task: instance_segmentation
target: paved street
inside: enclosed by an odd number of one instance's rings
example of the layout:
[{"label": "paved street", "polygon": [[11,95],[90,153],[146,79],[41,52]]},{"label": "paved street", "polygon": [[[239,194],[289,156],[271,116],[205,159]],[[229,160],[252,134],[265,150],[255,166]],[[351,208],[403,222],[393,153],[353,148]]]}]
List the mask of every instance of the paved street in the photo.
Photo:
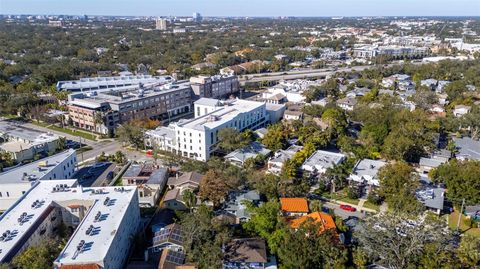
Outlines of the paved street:
[{"label": "paved street", "polygon": [[339,204],[329,202],[325,202],[323,205],[323,207],[329,209],[333,209],[335,214],[343,218],[344,219],[346,219],[353,216],[361,219],[366,217],[366,215],[364,212],[362,213],[359,211],[358,210],[354,212],[348,211],[341,209]]}]

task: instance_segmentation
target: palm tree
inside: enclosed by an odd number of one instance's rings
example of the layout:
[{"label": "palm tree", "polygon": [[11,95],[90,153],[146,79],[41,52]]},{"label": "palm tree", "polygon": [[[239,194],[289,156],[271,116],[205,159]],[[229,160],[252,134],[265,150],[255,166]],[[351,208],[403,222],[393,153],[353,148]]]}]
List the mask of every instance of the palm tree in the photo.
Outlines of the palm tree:
[{"label": "palm tree", "polygon": [[191,209],[196,205],[197,201],[196,195],[191,191],[192,190],[187,189],[182,192],[182,199],[189,211],[190,213],[191,211]]},{"label": "palm tree", "polygon": [[99,124],[103,124],[104,120],[104,116],[103,113],[99,112],[94,112],[93,119],[95,132],[97,132],[97,127]]}]

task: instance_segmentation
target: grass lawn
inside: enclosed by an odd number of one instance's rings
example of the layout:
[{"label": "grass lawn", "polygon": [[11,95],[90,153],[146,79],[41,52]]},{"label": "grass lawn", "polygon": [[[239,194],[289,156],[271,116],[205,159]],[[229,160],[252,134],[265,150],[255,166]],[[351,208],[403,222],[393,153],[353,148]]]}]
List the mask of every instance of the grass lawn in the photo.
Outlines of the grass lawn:
[{"label": "grass lawn", "polygon": [[89,140],[96,141],[96,135],[82,131],[80,131],[75,129],[67,128],[62,128],[55,125],[49,124],[43,122],[31,121],[32,124],[47,128],[56,131],[65,133],[70,135],[77,136],[84,138]]},{"label": "grass lawn", "polygon": [[85,152],[94,149],[90,146],[85,146],[83,147],[82,147],[76,150],[77,154]]},{"label": "grass lawn", "polygon": [[89,140],[96,141],[96,136],[92,134],[86,132],[80,131],[73,129],[63,128],[53,125],[47,126],[48,129],[54,130],[60,132],[61,132],[75,136],[78,136]]},{"label": "grass lawn", "polygon": [[[460,231],[463,233],[469,234],[480,237],[480,228],[471,228],[470,225],[470,220],[465,217],[467,216],[463,215],[462,215],[460,223]],[[449,215],[448,220],[448,224],[451,229],[454,230],[456,229],[458,220],[458,213],[459,212],[455,211]]]},{"label": "grass lawn", "polygon": [[358,199],[354,199],[348,198],[344,193],[338,192],[340,193],[323,193],[322,196],[329,199],[341,201],[355,205],[358,205],[359,201]]},{"label": "grass lawn", "polygon": [[380,206],[369,202],[367,201],[362,205],[366,208],[372,209],[378,211],[380,211]]}]

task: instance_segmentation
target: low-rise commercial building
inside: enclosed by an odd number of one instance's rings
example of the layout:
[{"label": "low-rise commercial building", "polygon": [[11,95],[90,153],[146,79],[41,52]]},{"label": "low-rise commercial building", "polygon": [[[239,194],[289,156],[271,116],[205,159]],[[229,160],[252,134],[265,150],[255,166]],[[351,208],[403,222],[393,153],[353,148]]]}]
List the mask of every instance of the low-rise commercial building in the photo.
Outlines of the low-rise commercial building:
[{"label": "low-rise commercial building", "polygon": [[76,171],[77,159],[75,150],[71,149],[52,156],[24,165],[13,168],[0,174],[0,211],[5,211],[19,199],[38,181],[45,181],[71,178]]},{"label": "low-rise commercial building", "polygon": [[69,116],[75,127],[103,134],[111,133],[120,124],[136,119],[157,119],[162,121],[169,122],[173,118],[190,113],[192,101],[191,90],[189,83],[182,83],[178,84],[168,84],[164,85],[158,84],[128,86],[120,88],[82,93],[76,93],[69,95],[68,102]]},{"label": "low-rise commercial building", "polygon": [[52,133],[44,133],[34,130],[6,121],[0,121],[0,150],[9,153],[15,161],[20,162],[33,159],[37,155],[46,155],[49,153],[55,152],[59,146],[58,141],[60,137]]},{"label": "low-rise commercial building", "polygon": [[28,247],[38,245],[50,236],[55,236],[60,225],[73,228],[74,232],[54,263],[54,268],[60,269],[67,268],[100,268],[111,269],[122,268],[126,261],[132,242],[131,238],[138,232],[140,221],[140,212],[136,187],[116,187],[84,188],[78,184],[76,180],[59,180],[57,181],[38,181],[13,205],[0,218],[1,235],[0,240],[0,263],[9,262]]},{"label": "low-rise commercial building", "polygon": [[215,76],[199,76],[190,78],[190,83],[194,94],[200,98],[209,98],[220,99],[227,98],[231,95],[239,92],[239,83],[237,75],[217,75]]},{"label": "low-rise commercial building", "polygon": [[130,86],[135,86],[141,84],[162,84],[160,85],[171,83],[175,81],[172,77],[168,76],[133,75],[127,72],[127,75],[120,76],[100,77],[92,77],[82,78],[78,80],[62,81],[58,81],[56,85],[57,90],[62,91],[69,91],[73,92],[82,91],[89,91],[111,89],[120,88]]}]

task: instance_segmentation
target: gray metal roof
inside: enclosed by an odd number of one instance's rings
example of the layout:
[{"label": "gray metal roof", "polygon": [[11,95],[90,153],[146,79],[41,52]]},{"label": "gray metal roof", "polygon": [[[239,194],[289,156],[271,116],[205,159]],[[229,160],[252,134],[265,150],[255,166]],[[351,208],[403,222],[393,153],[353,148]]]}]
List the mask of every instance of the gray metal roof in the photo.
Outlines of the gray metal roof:
[{"label": "gray metal roof", "polygon": [[456,144],[456,149],[458,150],[457,157],[474,160],[480,160],[480,141],[478,141],[468,137],[465,137],[461,138],[454,138],[455,146]]},{"label": "gray metal roof", "polygon": [[[31,163],[19,166],[4,172],[0,174],[0,184],[11,183],[20,183],[25,182],[24,177],[25,174],[29,176],[38,180],[42,180],[45,175],[46,175],[56,167],[58,163],[61,163],[72,155],[76,154],[76,150],[70,149],[40,160]],[[72,165],[76,165],[74,162]]]},{"label": "gray metal roof", "polygon": [[444,202],[445,196],[444,198],[445,189],[441,188],[428,188],[427,186],[427,188],[419,190],[416,193],[417,199],[425,205],[426,207],[436,209],[443,210],[444,206]]},{"label": "gray metal roof", "polygon": [[253,142],[248,146],[244,148],[236,150],[230,153],[225,156],[225,159],[235,161],[242,162],[242,163],[246,160],[250,158],[254,158],[259,155],[268,155],[272,151],[266,148],[260,143],[256,141],[254,142]]}]

